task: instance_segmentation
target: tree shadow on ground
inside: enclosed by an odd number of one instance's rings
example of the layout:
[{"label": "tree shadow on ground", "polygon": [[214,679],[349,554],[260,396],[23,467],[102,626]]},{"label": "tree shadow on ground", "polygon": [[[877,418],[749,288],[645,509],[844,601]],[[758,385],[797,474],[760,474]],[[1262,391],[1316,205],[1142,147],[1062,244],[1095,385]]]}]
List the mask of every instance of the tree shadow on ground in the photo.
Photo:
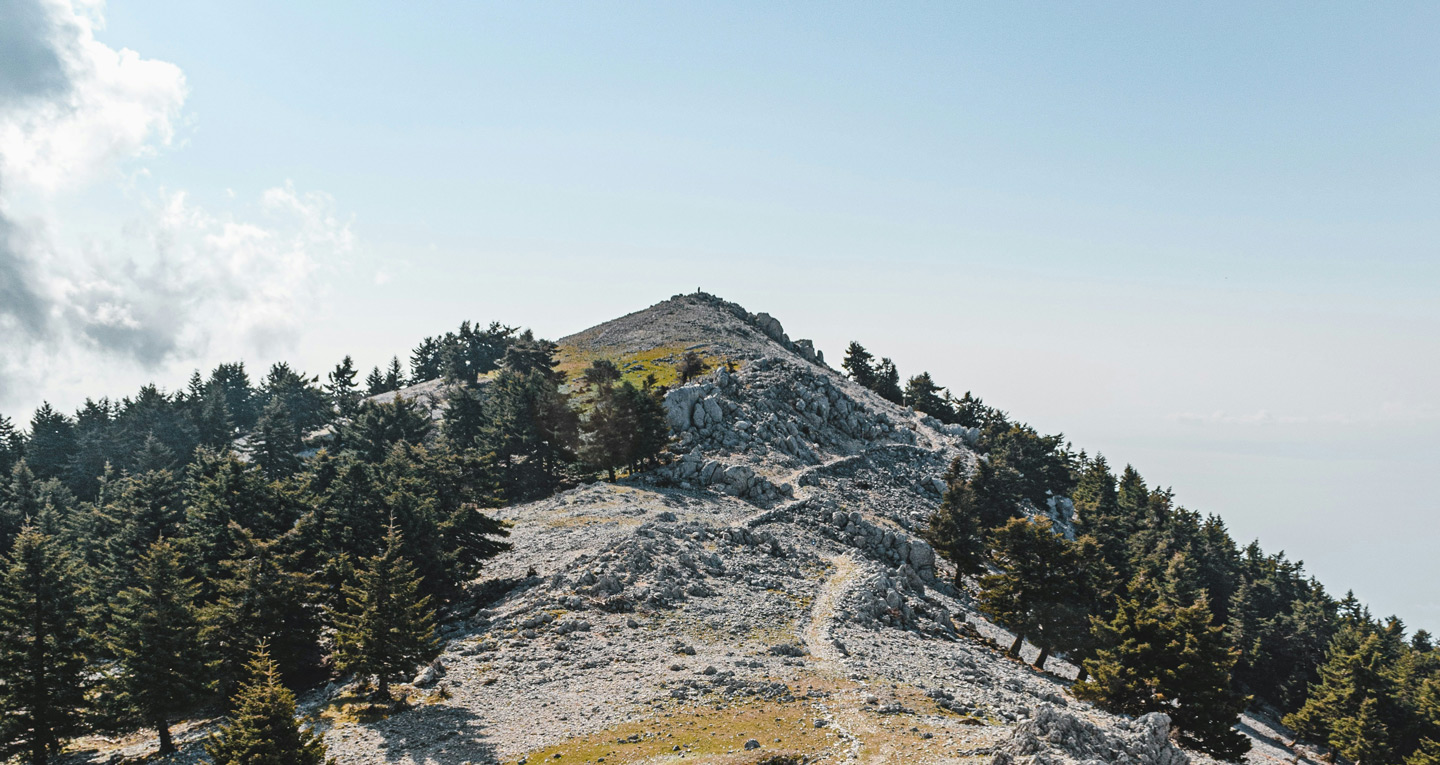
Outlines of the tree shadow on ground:
[{"label": "tree shadow on ground", "polygon": [[461,708],[437,704],[416,706],[373,725],[372,729],[382,737],[379,755],[387,762],[407,761],[439,765],[457,765],[468,762],[480,765],[499,762],[497,748],[482,728],[479,719],[473,712]]}]

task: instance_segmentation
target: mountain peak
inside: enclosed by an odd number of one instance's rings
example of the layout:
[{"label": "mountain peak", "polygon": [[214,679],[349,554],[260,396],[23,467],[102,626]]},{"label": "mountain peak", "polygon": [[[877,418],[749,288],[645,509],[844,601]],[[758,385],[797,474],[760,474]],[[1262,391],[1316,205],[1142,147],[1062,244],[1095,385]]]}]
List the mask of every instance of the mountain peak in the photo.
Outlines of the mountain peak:
[{"label": "mountain peak", "polygon": [[752,359],[777,353],[777,346],[815,364],[824,365],[823,354],[815,350],[812,342],[804,339],[791,340],[778,320],[767,313],[751,313],[740,305],[698,290],[693,293],[677,295],[647,308],[603,323],[561,339],[560,344],[588,353],[615,350],[634,352],[666,347],[687,349],[704,348],[713,353],[740,359]]}]

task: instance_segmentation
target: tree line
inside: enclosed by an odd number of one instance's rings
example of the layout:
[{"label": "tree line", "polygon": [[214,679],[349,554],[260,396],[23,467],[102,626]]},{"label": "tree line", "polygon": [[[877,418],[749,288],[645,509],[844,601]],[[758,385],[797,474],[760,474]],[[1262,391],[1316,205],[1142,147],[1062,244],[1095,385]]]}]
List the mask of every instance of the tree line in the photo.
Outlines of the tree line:
[{"label": "tree line", "polygon": [[384,403],[365,399],[348,356],[321,382],[280,362],[252,385],[243,364],[223,364],[171,395],[151,384],[121,401],[89,400],[71,417],[42,404],[24,433],[0,417],[0,755],[42,764],[58,754],[64,741],[89,731],[155,730],[163,753],[175,749],[170,727],[179,719],[216,708],[230,717],[208,747],[217,763],[261,762],[274,741],[288,742],[276,762],[321,762],[324,748],[294,721],[292,688],[307,687],[339,673],[368,679],[378,700],[389,699],[391,684],[439,655],[434,628],[443,610],[459,603],[486,560],[508,548],[505,526],[486,512],[508,501],[543,494],[569,481],[657,463],[668,440],[660,387],[623,381],[612,363],[596,362],[584,375],[595,399],[583,412],[565,389],[554,344],[497,324],[482,331],[467,323],[454,333],[427,339],[414,352],[412,377],[380,373],[382,386],[402,388],[433,372],[451,383],[442,419],[401,394]]},{"label": "tree line", "polygon": [[[1184,744],[1235,761],[1250,745],[1232,726],[1250,705],[1273,713],[1303,737],[1357,763],[1440,764],[1440,650],[1424,629],[1408,637],[1399,618],[1375,619],[1351,593],[1338,601],[1284,553],[1267,554],[1256,541],[1239,547],[1220,518],[1178,507],[1170,490],[1150,485],[1128,464],[1117,476],[1103,456],[1072,452],[1062,435],[1045,436],[967,393],[958,399],[934,384],[928,373],[911,377],[902,391],[892,361],[874,359],[859,343],[851,343],[843,365],[852,379],[889,399],[947,421],[979,429],[978,460],[951,465],[944,497],[927,530],[927,538],[956,569],[956,586],[975,589],[981,610],[1016,636],[1008,652],[1017,657],[1025,640],[1037,647],[1036,668],[1058,653],[1080,668],[1074,693],[1112,711],[1135,715],[1156,711],[1169,713]],[[1073,499],[1073,540],[1060,533],[1046,516],[1053,496]]]}]

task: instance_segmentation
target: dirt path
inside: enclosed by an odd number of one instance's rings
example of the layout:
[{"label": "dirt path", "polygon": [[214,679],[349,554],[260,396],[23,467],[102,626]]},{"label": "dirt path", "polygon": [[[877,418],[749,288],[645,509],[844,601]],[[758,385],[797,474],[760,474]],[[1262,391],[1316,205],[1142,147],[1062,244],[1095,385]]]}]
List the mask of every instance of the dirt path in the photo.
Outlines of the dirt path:
[{"label": "dirt path", "polygon": [[835,569],[820,587],[810,609],[810,617],[802,631],[802,638],[809,653],[825,665],[825,669],[844,671],[840,661],[844,656],[834,642],[831,629],[839,601],[852,585],[854,576],[858,570],[856,562],[849,553],[828,559]]}]

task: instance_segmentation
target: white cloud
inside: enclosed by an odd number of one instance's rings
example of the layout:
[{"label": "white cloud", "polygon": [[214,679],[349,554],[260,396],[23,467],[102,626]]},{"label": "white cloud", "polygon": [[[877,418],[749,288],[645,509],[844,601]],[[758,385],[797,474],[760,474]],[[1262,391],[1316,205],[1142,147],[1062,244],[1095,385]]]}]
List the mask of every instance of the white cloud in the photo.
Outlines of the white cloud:
[{"label": "white cloud", "polygon": [[[14,0],[23,8],[14,12],[35,19],[31,47],[49,50],[44,63],[31,68],[58,68],[58,72],[39,75],[52,87],[5,100],[0,107],[0,178],[4,179],[6,195],[31,190],[49,194],[88,182],[118,161],[148,154],[171,142],[188,89],[182,71],[172,63],[143,58],[131,49],[116,50],[96,40],[93,32],[101,25],[100,7],[57,0]],[[14,76],[35,80],[34,72],[18,72]]]},{"label": "white cloud", "polygon": [[[291,182],[264,191],[248,206],[243,195],[225,188],[225,208],[207,209],[182,190],[145,190],[134,183],[159,184],[144,168],[117,170],[173,145],[188,90],[183,72],[171,63],[144,58],[133,50],[111,48],[94,37],[103,26],[102,5],[63,0],[13,0],[0,11],[0,47],[5,49],[0,75],[0,405],[32,400],[38,388],[90,383],[93,369],[157,371],[222,356],[272,355],[294,345],[324,291],[320,273],[344,260],[355,244],[349,221],[337,213],[334,200],[320,191],[298,192]],[[140,199],[126,230],[79,245],[62,243],[51,232],[73,230],[81,215],[63,196],[109,178],[131,184],[129,199]],[[22,219],[14,213],[17,206],[47,210]]]}]

